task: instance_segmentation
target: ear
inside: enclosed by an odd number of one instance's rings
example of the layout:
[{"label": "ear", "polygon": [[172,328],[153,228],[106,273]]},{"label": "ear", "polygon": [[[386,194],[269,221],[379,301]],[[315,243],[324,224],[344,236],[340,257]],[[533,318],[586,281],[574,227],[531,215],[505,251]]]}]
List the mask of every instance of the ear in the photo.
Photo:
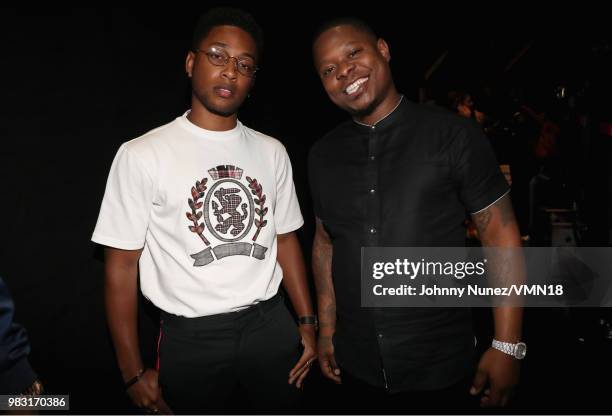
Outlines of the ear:
[{"label": "ear", "polygon": [[186,57],[185,66],[186,73],[187,73],[189,78],[191,78],[192,77],[193,67],[195,59],[195,54],[193,51],[189,51]]},{"label": "ear", "polygon": [[377,42],[377,48],[380,54],[385,58],[387,62],[389,62],[391,58],[390,51],[388,45],[384,39],[380,38],[379,38]]}]

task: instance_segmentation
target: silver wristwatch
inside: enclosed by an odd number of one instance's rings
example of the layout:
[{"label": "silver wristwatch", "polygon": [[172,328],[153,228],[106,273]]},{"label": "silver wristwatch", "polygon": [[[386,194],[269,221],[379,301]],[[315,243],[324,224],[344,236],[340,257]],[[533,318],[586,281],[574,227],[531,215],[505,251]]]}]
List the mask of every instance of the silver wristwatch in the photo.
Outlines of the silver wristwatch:
[{"label": "silver wristwatch", "polygon": [[498,350],[514,357],[520,360],[524,358],[526,354],[527,350],[527,346],[524,342],[512,343],[499,341],[494,338],[492,342],[492,347]]}]

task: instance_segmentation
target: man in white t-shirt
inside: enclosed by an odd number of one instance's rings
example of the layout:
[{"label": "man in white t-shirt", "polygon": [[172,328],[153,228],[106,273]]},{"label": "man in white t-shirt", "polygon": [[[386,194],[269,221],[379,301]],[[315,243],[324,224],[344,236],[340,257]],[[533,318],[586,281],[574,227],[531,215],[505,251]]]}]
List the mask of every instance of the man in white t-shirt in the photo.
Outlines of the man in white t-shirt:
[{"label": "man in white t-shirt", "polygon": [[[237,120],[237,112],[252,87],[262,49],[262,32],[250,15],[238,9],[222,8],[211,10],[200,18],[186,62],[186,70],[192,84],[191,110],[175,120],[121,145],[112,165],[93,241],[105,246],[106,278],[105,288],[107,317],[126,390],[135,404],[155,413],[172,411],[199,413],[206,409],[224,409],[235,388],[241,386],[255,408],[265,410],[287,410],[295,407],[302,384],[316,355],[314,318],[299,241],[293,232],[304,224],[293,185],[291,164],[283,144],[272,138],[248,128]],[[137,327],[137,284],[138,268],[142,293],[161,310],[161,328],[156,369],[145,369],[140,356]],[[282,283],[300,320],[296,324],[277,292]]]}]

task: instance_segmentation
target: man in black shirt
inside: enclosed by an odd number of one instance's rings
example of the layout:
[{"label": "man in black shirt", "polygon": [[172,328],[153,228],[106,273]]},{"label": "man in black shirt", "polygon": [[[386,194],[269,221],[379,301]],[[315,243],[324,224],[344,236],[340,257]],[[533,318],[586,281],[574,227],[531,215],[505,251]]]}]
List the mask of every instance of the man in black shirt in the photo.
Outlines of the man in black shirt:
[{"label": "man in black shirt", "polygon": [[[482,355],[474,378],[472,361],[474,346],[470,309],[463,308],[362,308],[360,302],[360,247],[386,246],[407,247],[456,247],[465,245],[464,213],[469,212],[476,223],[483,246],[520,247],[520,239],[508,195],[508,187],[485,137],[473,120],[463,119],[444,110],[411,103],[396,90],[389,67],[390,53],[386,41],[378,38],[366,24],[356,19],[344,18],[329,22],[318,31],[313,44],[313,56],[316,70],[330,99],[353,118],[336,127],[310,149],[309,173],[316,219],[316,232],[313,247],[313,268],[317,291],[320,328],[319,343],[319,361],[323,374],[336,382],[358,384],[384,399],[375,406],[384,406],[400,397],[401,406],[412,408],[414,395],[438,401],[425,406],[449,409],[460,402],[453,399],[480,395],[481,406],[505,405],[518,378],[520,366],[517,358],[491,347]],[[522,310],[518,308],[494,308],[495,339],[510,344],[520,342],[522,327]]]}]

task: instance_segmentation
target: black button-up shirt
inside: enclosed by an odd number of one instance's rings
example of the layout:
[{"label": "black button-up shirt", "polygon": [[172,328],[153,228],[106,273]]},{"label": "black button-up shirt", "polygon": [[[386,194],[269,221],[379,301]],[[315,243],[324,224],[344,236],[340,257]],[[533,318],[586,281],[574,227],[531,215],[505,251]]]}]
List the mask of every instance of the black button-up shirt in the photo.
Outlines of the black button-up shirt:
[{"label": "black button-up shirt", "polygon": [[351,120],[338,126],[312,147],[309,159],[309,176],[315,213],[321,220],[333,243],[332,273],[336,297],[337,323],[334,339],[336,358],[340,366],[357,378],[391,391],[440,389],[458,381],[471,371],[474,342],[470,309],[464,308],[361,308],[360,287],[361,247],[456,247],[465,245],[465,212],[474,213],[490,205],[507,192],[508,186],[501,173],[487,139],[474,122],[435,107],[414,104],[404,98],[390,114],[373,126],[363,125]]}]

